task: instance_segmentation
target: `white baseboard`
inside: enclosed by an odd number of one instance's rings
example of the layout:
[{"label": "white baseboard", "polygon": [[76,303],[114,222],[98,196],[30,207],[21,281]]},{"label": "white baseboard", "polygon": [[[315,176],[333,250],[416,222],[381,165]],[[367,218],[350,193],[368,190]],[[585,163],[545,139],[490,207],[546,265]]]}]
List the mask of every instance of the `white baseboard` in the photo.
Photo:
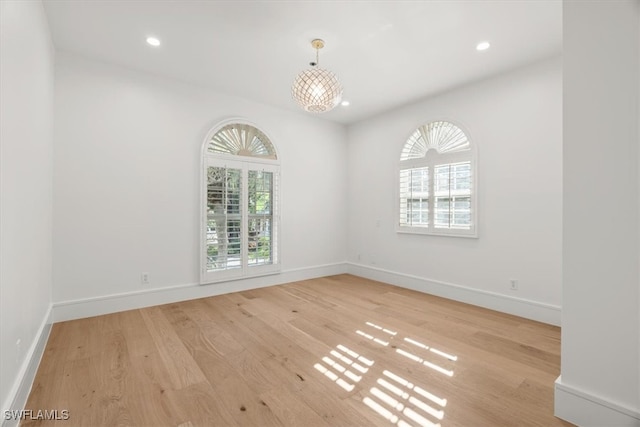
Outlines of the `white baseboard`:
[{"label": "white baseboard", "polygon": [[52,325],[51,315],[52,313],[52,306],[50,305],[37,332],[36,336],[26,354],[15,381],[2,408],[2,427],[14,427],[19,425],[19,419],[6,419],[6,411],[20,411],[24,409],[41,359],[44,353]]},{"label": "white baseboard", "polygon": [[556,306],[429,279],[353,263],[337,263],[296,269],[285,270],[278,274],[217,283],[204,286],[196,283],[88,298],[53,303],[53,321],[58,322],[181,301],[242,291],[332,275],[347,273],[479,306],[554,325],[560,325],[560,307]]},{"label": "white baseboard", "polygon": [[345,263],[336,263],[302,268],[285,270],[277,274],[205,285],[193,283],[126,293],[114,294],[97,297],[59,302],[53,303],[53,321],[57,322],[95,316],[146,307],[248,290],[315,278],[346,273],[347,267]]},{"label": "white baseboard", "polygon": [[560,376],[555,383],[555,406],[554,415],[567,421],[583,427],[640,427],[640,412],[593,395],[567,384],[563,384]]},{"label": "white baseboard", "polygon": [[559,326],[561,321],[561,307],[530,300],[508,296],[496,293],[425,278],[354,263],[347,263],[348,267],[347,272],[351,274],[430,294],[486,308],[553,325]]}]

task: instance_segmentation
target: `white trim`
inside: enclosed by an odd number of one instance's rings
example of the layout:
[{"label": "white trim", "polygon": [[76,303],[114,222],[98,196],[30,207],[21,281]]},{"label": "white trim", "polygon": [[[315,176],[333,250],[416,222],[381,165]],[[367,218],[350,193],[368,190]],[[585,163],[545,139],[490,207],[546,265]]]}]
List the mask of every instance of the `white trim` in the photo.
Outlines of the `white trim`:
[{"label": "white trim", "polygon": [[52,305],[50,305],[30,347],[26,354],[15,381],[2,407],[2,427],[11,427],[18,426],[20,420],[5,420],[5,411],[18,411],[24,409],[35,378],[40,361],[44,353],[51,329],[52,325]]},{"label": "white trim", "polygon": [[620,404],[592,394],[573,386],[563,383],[560,375],[555,382],[555,404],[554,415],[560,418],[575,424],[586,427],[600,427],[605,425],[609,427],[640,427],[640,407],[636,410],[626,407]]},{"label": "white trim", "polygon": [[345,263],[334,263],[286,270],[273,275],[241,279],[204,286],[199,283],[191,283],[139,291],[120,293],[88,298],[57,302],[53,303],[53,321],[57,322],[82,318],[164,304],[219,295],[277,285],[320,277],[346,273],[347,268]]},{"label": "white trim", "polygon": [[447,237],[458,237],[478,239],[477,228],[474,227],[470,230],[442,229],[443,230],[434,228],[433,231],[426,227],[410,226],[404,226],[397,224],[396,227],[397,234],[418,235],[444,236]]},{"label": "white trim", "polygon": [[260,288],[315,278],[347,273],[366,278],[483,307],[558,326],[560,322],[560,307],[535,301],[505,295],[449,283],[349,262],[350,263],[337,263],[283,270],[279,274],[234,280],[203,286],[198,282],[151,289],[57,302],[53,304],[52,319],[56,322],[94,316],[168,303]]},{"label": "white trim", "polygon": [[351,274],[434,295],[494,310],[553,325],[559,326],[561,319],[561,307],[536,301],[514,297],[488,291],[476,289],[465,286],[392,271],[350,262],[348,262],[348,273]]}]

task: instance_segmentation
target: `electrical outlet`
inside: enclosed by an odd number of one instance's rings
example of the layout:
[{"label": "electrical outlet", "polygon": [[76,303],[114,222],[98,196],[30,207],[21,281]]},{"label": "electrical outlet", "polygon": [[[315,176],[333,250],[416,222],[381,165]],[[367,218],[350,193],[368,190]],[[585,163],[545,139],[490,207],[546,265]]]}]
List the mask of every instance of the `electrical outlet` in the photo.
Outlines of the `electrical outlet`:
[{"label": "electrical outlet", "polygon": [[511,279],[510,282],[510,289],[513,290],[518,290],[518,281],[514,279]]},{"label": "electrical outlet", "polygon": [[145,272],[141,273],[141,284],[149,284],[149,274],[148,272]]}]

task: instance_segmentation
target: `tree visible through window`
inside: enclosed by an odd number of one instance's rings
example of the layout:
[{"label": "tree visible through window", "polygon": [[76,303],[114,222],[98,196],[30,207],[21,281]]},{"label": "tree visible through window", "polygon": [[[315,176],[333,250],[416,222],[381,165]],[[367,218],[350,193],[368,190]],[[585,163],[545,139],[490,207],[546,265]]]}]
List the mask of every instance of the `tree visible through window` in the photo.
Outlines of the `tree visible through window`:
[{"label": "tree visible through window", "polygon": [[207,283],[235,277],[254,276],[279,271],[278,248],[278,190],[279,168],[274,147],[264,133],[251,125],[240,123],[231,123],[217,130],[207,140],[204,153],[205,181],[205,199],[203,231],[204,239],[203,252],[202,282]]},{"label": "tree visible through window", "polygon": [[462,130],[453,124],[445,121],[436,121],[420,127],[414,131],[403,147],[400,159],[399,184],[399,218],[398,227],[399,231],[432,234],[476,236],[475,213],[475,158],[471,143]]}]

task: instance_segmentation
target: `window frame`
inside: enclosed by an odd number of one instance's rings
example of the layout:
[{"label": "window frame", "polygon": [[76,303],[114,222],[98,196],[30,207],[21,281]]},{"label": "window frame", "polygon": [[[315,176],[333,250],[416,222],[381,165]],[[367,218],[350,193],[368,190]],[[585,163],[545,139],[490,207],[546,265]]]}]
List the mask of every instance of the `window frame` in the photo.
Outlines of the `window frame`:
[{"label": "window frame", "polygon": [[[409,234],[477,238],[478,234],[478,164],[476,143],[472,142],[466,129],[453,121],[445,119],[436,119],[425,122],[427,126],[435,122],[447,122],[461,130],[469,142],[469,149],[451,152],[439,153],[435,148],[429,148],[423,157],[413,158],[399,161],[396,171],[395,204],[396,226],[396,232],[400,234]],[[471,227],[467,229],[447,228],[435,228],[436,177],[435,168],[441,165],[452,165],[469,161],[471,169],[470,215]],[[403,200],[401,190],[401,174],[403,170],[408,170],[428,167],[428,225],[415,226],[402,224],[401,220]],[[419,127],[415,127],[409,137],[405,138],[400,149],[400,158],[412,136]]]},{"label": "window frame", "polygon": [[[202,285],[275,274],[281,272],[280,245],[280,233],[281,223],[280,206],[281,192],[279,156],[271,139],[260,127],[244,119],[235,118],[223,121],[210,130],[207,134],[202,147],[200,179],[200,224],[199,228],[200,236],[200,281]],[[223,167],[231,169],[239,169],[241,173],[241,193],[240,197],[241,217],[241,268],[231,268],[209,271],[207,267],[207,255],[208,205],[207,201],[208,179],[208,167]],[[248,202],[248,179],[249,171],[261,171],[273,173],[271,215],[272,221],[271,228],[272,262],[268,264],[249,265],[248,234],[250,216]],[[221,130],[230,124],[247,125],[256,128],[268,139],[274,152],[275,158],[257,157],[224,153],[210,153],[208,149],[211,139]]]}]

